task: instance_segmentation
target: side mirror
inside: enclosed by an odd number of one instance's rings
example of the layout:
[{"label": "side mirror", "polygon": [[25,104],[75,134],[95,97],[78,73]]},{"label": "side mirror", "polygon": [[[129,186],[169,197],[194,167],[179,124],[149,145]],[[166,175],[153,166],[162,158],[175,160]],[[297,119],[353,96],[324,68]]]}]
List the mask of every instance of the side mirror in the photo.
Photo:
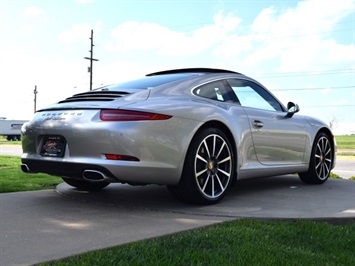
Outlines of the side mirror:
[{"label": "side mirror", "polygon": [[300,111],[300,109],[298,105],[292,102],[288,102],[287,107],[288,110],[287,113],[286,117],[290,118],[296,113]]}]

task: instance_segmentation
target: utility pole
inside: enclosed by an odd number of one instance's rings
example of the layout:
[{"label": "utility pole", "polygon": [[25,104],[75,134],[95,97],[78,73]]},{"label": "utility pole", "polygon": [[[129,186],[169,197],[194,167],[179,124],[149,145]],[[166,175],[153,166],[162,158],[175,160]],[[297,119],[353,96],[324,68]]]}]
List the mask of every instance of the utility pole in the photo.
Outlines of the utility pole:
[{"label": "utility pole", "polygon": [[36,96],[38,92],[37,89],[37,85],[35,85],[34,94],[34,113],[36,113],[36,106],[37,100],[37,96]]},{"label": "utility pole", "polygon": [[89,50],[90,54],[90,57],[84,57],[84,59],[86,59],[90,60],[90,67],[88,68],[88,72],[90,72],[90,90],[92,90],[92,84],[93,68],[93,61],[99,61],[98,59],[94,59],[93,56],[93,46],[94,48],[93,39],[93,30],[91,30],[91,38],[90,36],[91,44],[91,49]]}]

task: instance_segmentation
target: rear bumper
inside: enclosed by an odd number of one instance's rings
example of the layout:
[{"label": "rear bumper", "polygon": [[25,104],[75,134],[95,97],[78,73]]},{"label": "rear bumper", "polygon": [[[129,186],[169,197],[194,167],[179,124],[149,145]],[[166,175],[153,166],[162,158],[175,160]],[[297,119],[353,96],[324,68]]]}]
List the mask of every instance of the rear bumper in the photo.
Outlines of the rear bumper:
[{"label": "rear bumper", "polygon": [[46,161],[30,159],[22,159],[22,165],[26,165],[28,169],[27,173],[44,173],[61,177],[67,177],[75,179],[84,179],[83,173],[87,170],[94,170],[102,173],[109,178],[111,182],[120,182],[109,170],[104,167],[97,165],[81,163],[66,162],[50,161]]},{"label": "rear bumper", "polygon": [[21,159],[23,171],[29,173],[45,173],[51,175],[82,180],[80,179],[90,180],[86,177],[88,172],[91,176],[95,171],[105,178],[101,179],[110,182],[116,182],[132,184],[139,184],[143,185],[150,184],[171,185],[175,185],[179,182],[180,176],[179,169],[175,166],[165,164],[148,162],[130,162],[107,160],[95,160],[84,158],[81,160],[74,160],[70,161],[60,158],[43,158],[37,155],[33,155],[23,154]]}]

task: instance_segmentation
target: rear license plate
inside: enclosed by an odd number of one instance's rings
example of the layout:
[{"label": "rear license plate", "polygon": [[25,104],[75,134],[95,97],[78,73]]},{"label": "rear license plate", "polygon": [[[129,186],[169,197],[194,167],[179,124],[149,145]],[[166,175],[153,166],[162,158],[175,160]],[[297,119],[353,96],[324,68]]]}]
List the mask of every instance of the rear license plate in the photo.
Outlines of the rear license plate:
[{"label": "rear license plate", "polygon": [[40,155],[44,156],[55,157],[63,157],[64,155],[65,148],[66,144],[66,141],[64,137],[60,136],[45,136],[43,139]]}]

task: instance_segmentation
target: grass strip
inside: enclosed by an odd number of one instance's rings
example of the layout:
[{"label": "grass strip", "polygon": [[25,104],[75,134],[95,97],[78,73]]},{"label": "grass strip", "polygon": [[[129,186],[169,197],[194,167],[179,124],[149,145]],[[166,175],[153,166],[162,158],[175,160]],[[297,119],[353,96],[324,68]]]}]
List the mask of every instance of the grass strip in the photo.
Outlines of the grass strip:
[{"label": "grass strip", "polygon": [[335,136],[336,141],[339,149],[350,149],[355,150],[355,135],[342,135],[340,136]]},{"label": "grass strip", "polygon": [[23,173],[21,169],[20,170],[21,161],[19,156],[0,156],[0,193],[12,192],[27,191],[49,189],[53,189],[57,185],[62,182],[62,179],[52,176],[45,174],[29,174]]},{"label": "grass strip", "polygon": [[72,265],[165,265],[320,265],[355,265],[355,255],[354,251],[355,241],[355,224],[345,225],[333,225],[325,223],[299,220],[295,221],[281,221],[237,220],[212,226],[152,239],[140,241],[97,251],[91,252],[52,262],[39,264],[57,266]]}]

